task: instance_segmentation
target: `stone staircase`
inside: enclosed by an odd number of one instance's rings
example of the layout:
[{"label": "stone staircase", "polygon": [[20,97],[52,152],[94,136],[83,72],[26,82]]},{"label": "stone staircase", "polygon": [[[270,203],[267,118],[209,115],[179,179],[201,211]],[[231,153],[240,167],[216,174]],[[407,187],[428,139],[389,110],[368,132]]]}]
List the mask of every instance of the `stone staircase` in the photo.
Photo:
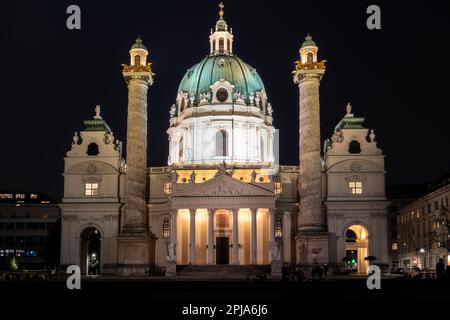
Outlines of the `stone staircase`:
[{"label": "stone staircase", "polygon": [[248,276],[250,280],[254,280],[256,276],[265,274],[269,279],[271,269],[270,265],[188,265],[186,266],[177,266],[177,274],[178,278],[206,279],[227,280],[246,280]]}]

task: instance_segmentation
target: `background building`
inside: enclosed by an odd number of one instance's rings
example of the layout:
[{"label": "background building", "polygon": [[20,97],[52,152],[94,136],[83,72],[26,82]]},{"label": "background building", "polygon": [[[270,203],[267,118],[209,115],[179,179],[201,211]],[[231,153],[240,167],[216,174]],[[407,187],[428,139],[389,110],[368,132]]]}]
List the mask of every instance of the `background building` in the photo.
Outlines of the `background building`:
[{"label": "background building", "polygon": [[450,193],[450,180],[448,176],[442,179],[439,183],[433,186],[427,194],[401,208],[398,218],[399,240],[399,256],[400,266],[404,268],[410,268],[415,267],[433,269],[440,258],[444,259],[446,264],[450,266],[449,226],[449,213],[448,213]]},{"label": "background building", "polygon": [[386,187],[386,195],[391,204],[388,208],[388,217],[387,221],[388,229],[388,241],[389,263],[393,271],[400,267],[398,253],[399,255],[400,243],[400,237],[398,219],[400,212],[400,208],[409,203],[419,198],[428,192],[428,184],[416,184],[414,185],[391,185]]},{"label": "background building", "polygon": [[0,269],[8,270],[11,259],[14,257],[20,270],[27,269],[42,270],[48,267],[54,269],[59,260],[60,226],[60,210],[58,206],[45,195],[36,193],[18,192],[12,192],[6,191],[0,193]]}]

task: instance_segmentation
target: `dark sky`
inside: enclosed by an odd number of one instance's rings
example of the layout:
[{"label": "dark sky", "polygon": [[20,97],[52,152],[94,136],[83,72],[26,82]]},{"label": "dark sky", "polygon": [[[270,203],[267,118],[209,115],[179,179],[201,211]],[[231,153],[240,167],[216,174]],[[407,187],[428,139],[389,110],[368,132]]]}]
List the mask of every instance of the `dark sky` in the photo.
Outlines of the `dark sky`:
[{"label": "dark sky", "polygon": [[[124,141],[126,129],[127,89],[121,74],[121,63],[128,63],[128,51],[137,35],[141,35],[148,49],[156,76],[154,85],[149,92],[149,166],[162,166],[166,164],[168,151],[166,132],[169,118],[168,110],[175,99],[179,83],[187,69],[202,59],[209,51],[208,35],[217,18],[217,0],[179,1],[78,1],[29,1],[21,0],[2,3],[0,32],[2,65],[0,93],[1,123],[0,189],[43,191],[59,199],[63,189],[63,158],[70,146],[73,132],[82,129],[82,121],[92,118],[95,104],[101,104],[102,114],[118,137]],[[322,138],[330,137],[335,125],[345,113],[345,105],[350,100],[356,115],[365,116],[367,127],[375,129],[379,143],[386,153],[387,183],[410,183],[430,181],[450,171],[449,150],[449,87],[448,74],[450,7],[448,1],[282,1],[226,0],[225,18],[235,33],[235,53],[256,69],[262,78],[274,109],[275,125],[280,131],[282,164],[298,164],[298,90],[292,81],[291,72],[304,36],[310,32],[320,48],[319,56],[328,61],[326,74],[321,84],[321,110]],[[82,30],[70,32],[66,27],[66,7],[72,4],[80,5],[82,13]],[[366,29],[366,8],[371,4],[379,4],[382,14],[382,29],[373,31]]]}]

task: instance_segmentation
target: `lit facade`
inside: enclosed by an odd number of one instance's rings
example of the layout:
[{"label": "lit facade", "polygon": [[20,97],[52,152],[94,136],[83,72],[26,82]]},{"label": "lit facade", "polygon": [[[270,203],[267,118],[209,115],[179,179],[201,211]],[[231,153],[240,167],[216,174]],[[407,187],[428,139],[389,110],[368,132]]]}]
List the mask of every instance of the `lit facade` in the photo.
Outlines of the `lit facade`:
[{"label": "lit facade", "polygon": [[399,237],[398,241],[399,257],[399,267],[408,269],[415,267],[423,269],[435,269],[436,263],[443,258],[446,265],[450,265],[450,253],[447,247],[449,237],[448,226],[437,218],[449,207],[450,189],[450,183],[448,182],[416,200],[400,208],[398,218],[398,225]]}]

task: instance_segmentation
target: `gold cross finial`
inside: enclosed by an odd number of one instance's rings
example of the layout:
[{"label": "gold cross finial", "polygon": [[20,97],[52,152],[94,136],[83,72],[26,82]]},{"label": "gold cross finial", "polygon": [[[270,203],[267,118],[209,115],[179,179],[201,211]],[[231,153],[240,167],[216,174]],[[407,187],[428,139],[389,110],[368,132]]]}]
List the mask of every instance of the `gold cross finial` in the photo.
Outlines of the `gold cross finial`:
[{"label": "gold cross finial", "polygon": [[220,18],[223,18],[224,14],[224,10],[223,10],[225,6],[224,7],[223,2],[220,2],[219,7],[220,9],[219,14]]}]

